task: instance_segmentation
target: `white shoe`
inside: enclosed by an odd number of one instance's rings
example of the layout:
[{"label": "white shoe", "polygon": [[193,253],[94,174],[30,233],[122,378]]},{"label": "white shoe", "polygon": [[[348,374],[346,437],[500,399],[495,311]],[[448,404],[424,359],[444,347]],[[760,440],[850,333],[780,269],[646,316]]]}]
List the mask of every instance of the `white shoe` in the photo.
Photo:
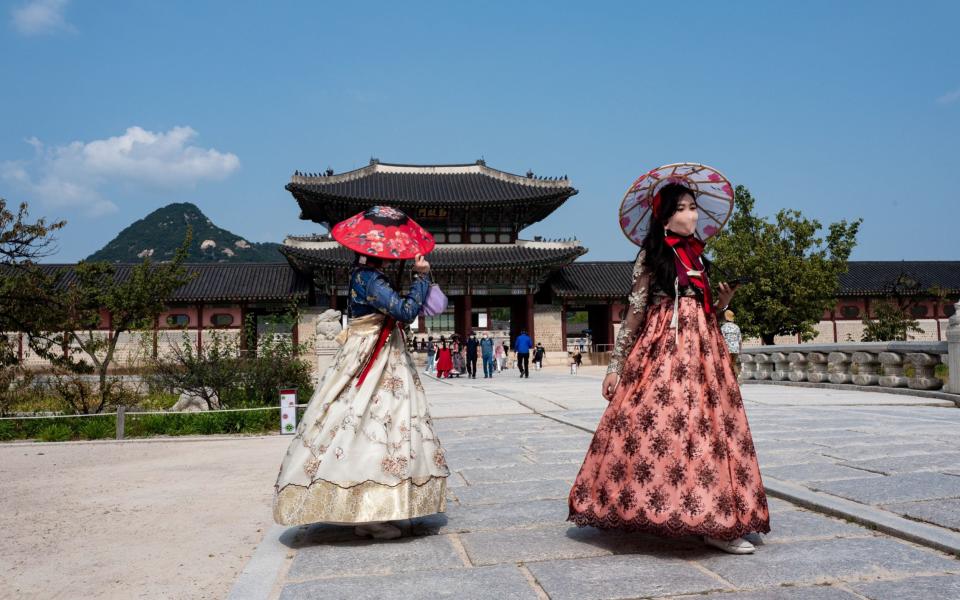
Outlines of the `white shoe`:
[{"label": "white shoe", "polygon": [[712,546],[732,554],[752,554],[755,550],[755,546],[751,543],[742,537],[732,540],[721,540],[716,538],[704,537],[704,541],[707,545]]},{"label": "white shoe", "polygon": [[402,536],[402,532],[399,528],[392,524],[387,522],[376,522],[372,523],[366,523],[355,527],[355,535],[362,537],[370,537],[377,539],[389,540],[398,538]]}]

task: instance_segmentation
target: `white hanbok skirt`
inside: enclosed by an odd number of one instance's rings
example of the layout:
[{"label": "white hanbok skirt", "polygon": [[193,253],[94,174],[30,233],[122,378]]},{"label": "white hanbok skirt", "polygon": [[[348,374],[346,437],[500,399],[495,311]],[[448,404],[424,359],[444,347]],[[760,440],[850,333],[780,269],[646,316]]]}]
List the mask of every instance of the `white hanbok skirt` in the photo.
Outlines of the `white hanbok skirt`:
[{"label": "white hanbok skirt", "polygon": [[444,452],[434,431],[423,386],[413,362],[403,345],[401,332],[395,328],[359,388],[356,383],[377,341],[384,315],[378,313],[354,319],[338,338],[342,344],[311,398],[281,465],[275,488],[274,519],[278,524],[291,525],[319,522],[349,524],[414,518],[444,511],[447,468]]}]

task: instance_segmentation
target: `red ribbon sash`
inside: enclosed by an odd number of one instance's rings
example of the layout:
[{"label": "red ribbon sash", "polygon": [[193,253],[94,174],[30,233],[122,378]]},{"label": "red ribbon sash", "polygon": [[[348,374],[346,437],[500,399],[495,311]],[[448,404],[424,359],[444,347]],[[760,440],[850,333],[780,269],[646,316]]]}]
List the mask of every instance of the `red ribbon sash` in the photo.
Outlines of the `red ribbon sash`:
[{"label": "red ribbon sash", "polygon": [[363,368],[354,387],[359,387],[363,382],[380,352],[387,342],[396,322],[393,317],[386,317],[377,339],[375,346]]}]

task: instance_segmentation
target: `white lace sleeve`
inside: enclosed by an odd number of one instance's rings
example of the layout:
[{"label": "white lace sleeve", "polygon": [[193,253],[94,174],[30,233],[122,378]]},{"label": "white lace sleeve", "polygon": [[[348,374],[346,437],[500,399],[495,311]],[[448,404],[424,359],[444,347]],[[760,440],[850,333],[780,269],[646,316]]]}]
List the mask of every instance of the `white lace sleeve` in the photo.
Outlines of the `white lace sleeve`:
[{"label": "white lace sleeve", "polygon": [[633,348],[644,320],[649,296],[649,273],[645,267],[645,251],[641,251],[635,263],[633,271],[631,292],[628,297],[629,309],[617,335],[615,344],[612,351],[607,373],[615,372],[621,374],[623,367],[623,363]]}]

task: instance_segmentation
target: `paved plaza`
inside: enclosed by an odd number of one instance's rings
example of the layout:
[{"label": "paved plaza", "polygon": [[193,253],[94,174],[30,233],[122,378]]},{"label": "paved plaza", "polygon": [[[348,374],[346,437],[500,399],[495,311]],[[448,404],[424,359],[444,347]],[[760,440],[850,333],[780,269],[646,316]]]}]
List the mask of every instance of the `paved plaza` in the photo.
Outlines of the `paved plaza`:
[{"label": "paved plaza", "polygon": [[664,540],[648,536],[579,529],[566,522],[566,497],[605,403],[599,398],[600,369],[586,369],[574,377],[558,369],[533,374],[528,381],[506,372],[492,380],[425,381],[452,471],[447,514],[412,521],[407,525],[408,537],[388,542],[359,541],[348,528],[324,525],[271,529],[234,589],[234,598],[434,598],[483,599],[668,598],[688,596],[731,599],[960,598],[960,559],[902,538],[921,534],[945,549],[959,542],[960,454],[956,445],[960,412],[951,402],[885,394],[746,384],[744,394],[767,485],[812,507],[819,498],[828,509],[849,511],[865,519],[927,529],[891,536],[849,520],[837,519],[771,496],[772,533],[763,537],[755,556],[730,556],[705,547],[696,539]]},{"label": "paved plaza", "polygon": [[388,542],[357,539],[348,526],[279,527],[272,523],[270,505],[274,478],[289,437],[270,436],[0,445],[0,498],[4,507],[0,523],[9,537],[0,560],[0,598],[428,598],[563,599],[567,598],[854,599],[960,599],[960,448],[960,411],[950,401],[880,393],[748,384],[742,388],[771,504],[771,531],[753,556],[728,556],[693,539],[668,540],[578,528],[566,523],[566,496],[605,403],[599,396],[600,368],[584,368],[577,377],[553,367],[522,380],[511,371],[489,380],[423,378],[452,471],[447,513],[404,524],[409,536]]}]

